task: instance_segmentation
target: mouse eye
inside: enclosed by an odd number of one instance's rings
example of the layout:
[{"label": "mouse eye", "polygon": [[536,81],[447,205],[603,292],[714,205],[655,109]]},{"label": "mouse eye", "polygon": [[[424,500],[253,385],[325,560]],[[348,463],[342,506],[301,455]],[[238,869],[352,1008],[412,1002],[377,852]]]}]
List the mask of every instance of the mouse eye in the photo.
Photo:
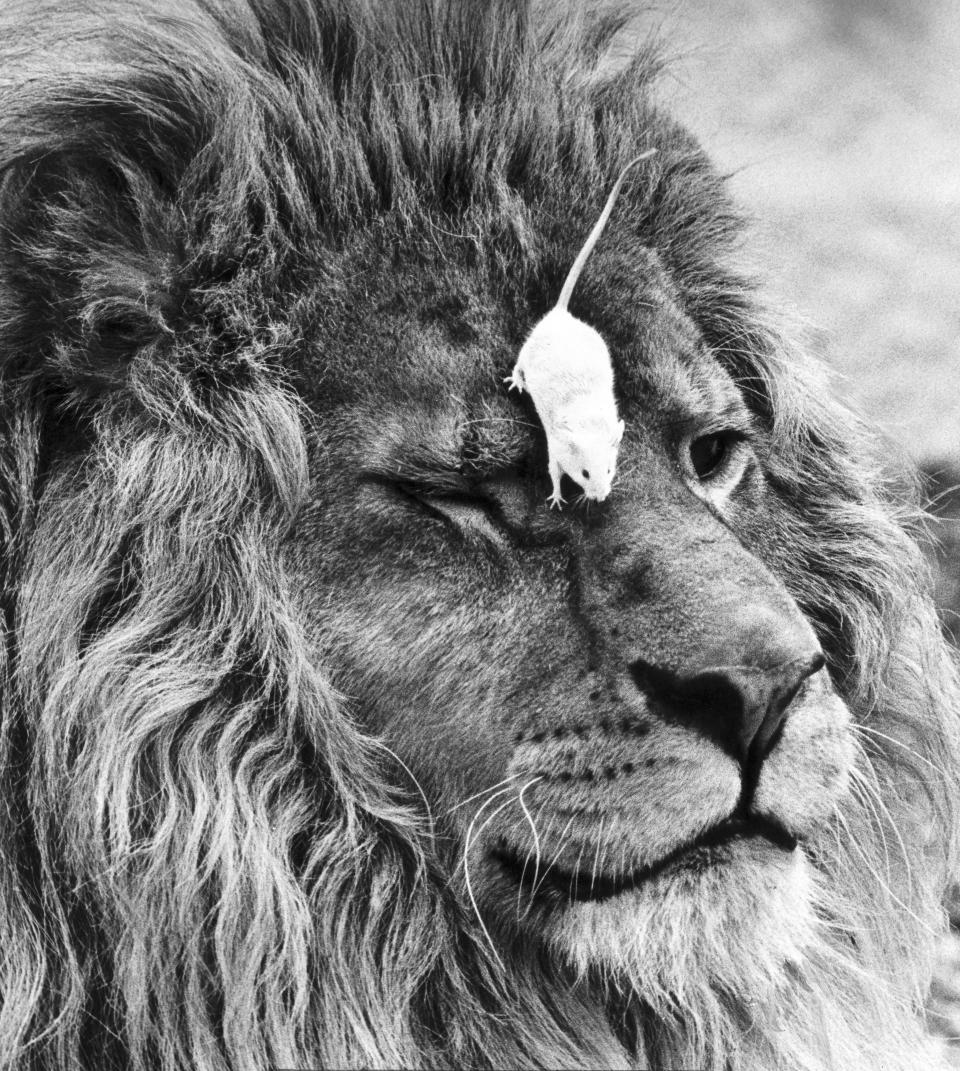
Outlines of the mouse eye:
[{"label": "mouse eye", "polygon": [[588,470],[584,469],[582,471],[582,476],[587,479],[589,479],[590,475]]}]

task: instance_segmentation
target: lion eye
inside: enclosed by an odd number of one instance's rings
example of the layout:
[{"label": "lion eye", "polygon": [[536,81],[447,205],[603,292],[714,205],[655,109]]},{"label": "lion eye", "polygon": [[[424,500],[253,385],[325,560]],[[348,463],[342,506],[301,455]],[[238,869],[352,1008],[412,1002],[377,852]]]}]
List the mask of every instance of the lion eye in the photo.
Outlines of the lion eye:
[{"label": "lion eye", "polygon": [[750,436],[744,431],[734,428],[726,428],[722,430],[698,436],[692,436],[680,447],[678,460],[681,471],[692,490],[699,496],[719,506],[756,470],[757,460],[752,448]]},{"label": "lion eye", "polygon": [[498,529],[491,516],[491,503],[483,499],[457,496],[419,495],[418,500],[427,510],[442,518],[463,535],[480,537],[497,546],[505,546],[504,536]]},{"label": "lion eye", "polygon": [[702,436],[692,441],[689,447],[689,459],[694,472],[699,479],[707,479],[721,468],[726,460],[734,444],[734,440],[729,433],[721,433]]}]

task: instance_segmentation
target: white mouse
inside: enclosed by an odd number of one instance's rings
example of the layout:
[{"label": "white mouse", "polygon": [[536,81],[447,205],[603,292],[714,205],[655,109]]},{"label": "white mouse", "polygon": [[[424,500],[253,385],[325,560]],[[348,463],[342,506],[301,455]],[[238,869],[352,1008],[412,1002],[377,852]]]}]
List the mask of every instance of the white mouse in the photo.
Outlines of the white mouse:
[{"label": "white mouse", "polygon": [[585,498],[602,502],[610,493],[625,423],[618,416],[613,390],[613,373],[608,347],[595,329],[571,315],[567,309],[572,292],[588,258],[607,223],[628,170],[657,151],[649,150],[628,163],[619,175],[599,217],[566,278],[556,306],[536,324],[522,348],[512,373],[506,380],[511,389],[528,390],[546,434],[552,492],[548,499],[550,507],[561,507],[560,481],[564,472],[581,485]]}]

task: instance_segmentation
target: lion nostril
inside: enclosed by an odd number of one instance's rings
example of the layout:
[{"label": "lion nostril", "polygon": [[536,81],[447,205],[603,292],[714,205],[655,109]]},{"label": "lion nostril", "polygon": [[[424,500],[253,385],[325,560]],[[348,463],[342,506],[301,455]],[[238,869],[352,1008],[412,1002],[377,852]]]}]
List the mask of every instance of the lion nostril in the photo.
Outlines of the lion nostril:
[{"label": "lion nostril", "polygon": [[773,668],[764,670],[768,678],[766,689],[760,695],[761,702],[766,701],[766,711],[756,710],[753,719],[755,727],[747,723],[744,744],[759,760],[763,759],[776,744],[781,733],[789,707],[807,679],[822,669],[827,661],[819,648],[815,653],[798,657]]},{"label": "lion nostril", "polygon": [[745,767],[748,762],[759,764],[777,742],[790,705],[806,679],[824,667],[823,653],[818,649],[771,665],[711,665],[684,672],[665,669],[639,659],[630,665],[631,676],[655,712],[667,721],[683,724],[712,740]]}]

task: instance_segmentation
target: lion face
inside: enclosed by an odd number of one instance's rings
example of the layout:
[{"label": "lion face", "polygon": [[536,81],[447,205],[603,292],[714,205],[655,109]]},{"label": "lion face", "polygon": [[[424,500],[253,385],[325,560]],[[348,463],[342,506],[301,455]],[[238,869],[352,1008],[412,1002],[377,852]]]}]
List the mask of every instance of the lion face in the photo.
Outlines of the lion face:
[{"label": "lion face", "polygon": [[[499,941],[530,933],[576,966],[625,966],[669,984],[694,960],[772,956],[778,965],[800,954],[812,919],[808,843],[827,827],[846,786],[853,754],[847,709],[834,690],[817,637],[789,592],[766,563],[777,529],[775,493],[765,475],[766,439],[731,379],[667,300],[652,313],[644,277],[638,273],[629,300],[596,300],[595,307],[641,310],[609,323],[626,417],[619,478],[607,503],[548,511],[544,437],[531,410],[499,388],[484,353],[435,338],[427,343],[437,389],[410,375],[392,403],[367,401],[358,387],[337,433],[315,452],[316,503],[328,502],[327,473],[356,472],[356,480],[339,481],[335,509],[318,506],[301,522],[294,560],[322,656],[341,671],[335,683],[366,727],[382,735],[423,791],[460,882]],[[425,346],[409,325],[396,327],[403,346]],[[509,345],[501,340],[497,364],[509,365]]]}]

